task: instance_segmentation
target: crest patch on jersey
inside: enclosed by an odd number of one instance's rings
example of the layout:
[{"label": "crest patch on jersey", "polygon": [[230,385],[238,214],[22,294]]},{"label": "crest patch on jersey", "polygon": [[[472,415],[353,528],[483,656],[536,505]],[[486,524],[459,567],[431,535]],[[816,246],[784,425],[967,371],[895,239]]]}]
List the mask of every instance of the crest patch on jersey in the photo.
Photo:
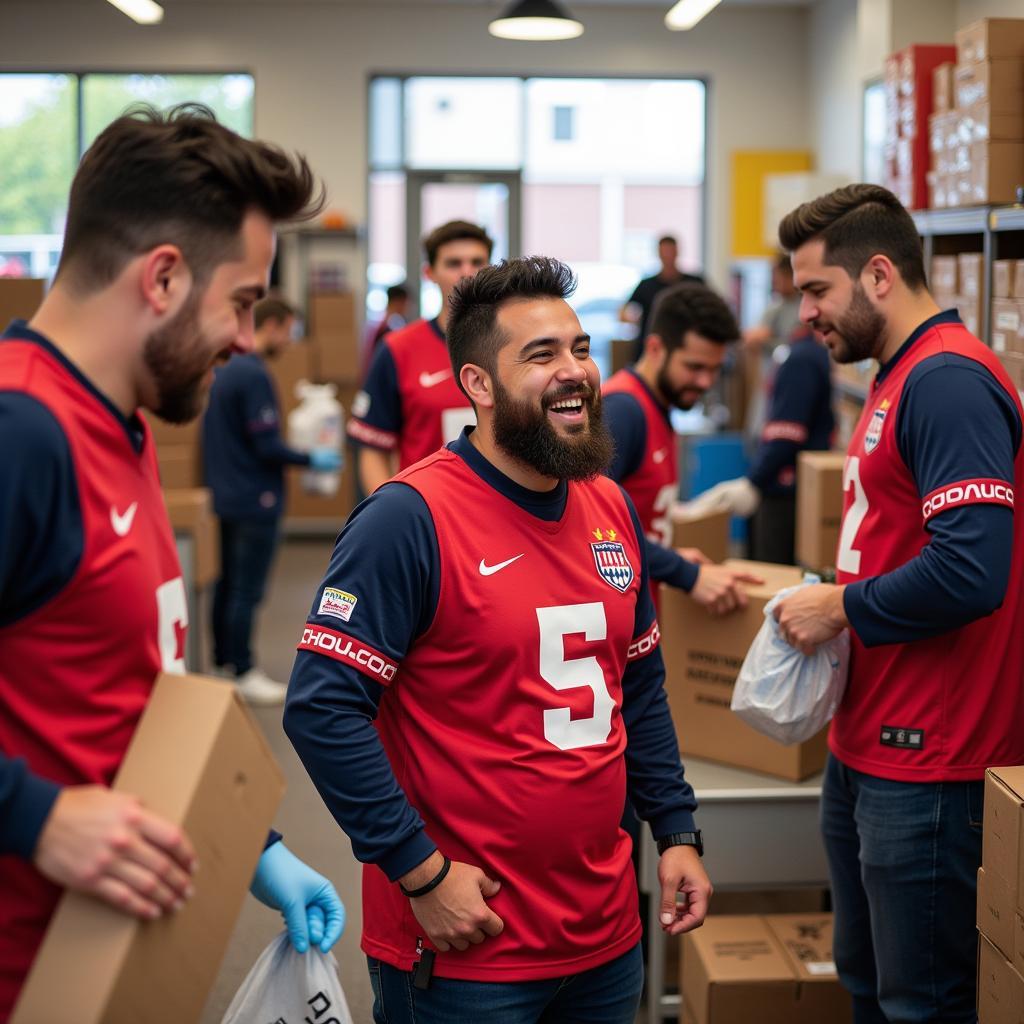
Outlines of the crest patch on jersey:
[{"label": "crest patch on jersey", "polygon": [[877,447],[880,441],[882,431],[890,404],[888,400],[884,400],[878,408],[874,410],[864,437],[864,447],[866,454],[872,453]]},{"label": "crest patch on jersey", "polygon": [[364,390],[360,390],[356,395],[353,400],[351,408],[352,415],[362,418],[369,412],[371,403],[370,395]]},{"label": "crest patch on jersey", "polygon": [[335,617],[347,622],[351,617],[358,599],[350,593],[334,588],[325,587],[322,594],[317,614]]},{"label": "crest patch on jersey", "polygon": [[597,570],[601,578],[612,587],[621,593],[625,593],[635,578],[635,572],[626,554],[624,545],[617,541],[598,541],[591,544]]}]

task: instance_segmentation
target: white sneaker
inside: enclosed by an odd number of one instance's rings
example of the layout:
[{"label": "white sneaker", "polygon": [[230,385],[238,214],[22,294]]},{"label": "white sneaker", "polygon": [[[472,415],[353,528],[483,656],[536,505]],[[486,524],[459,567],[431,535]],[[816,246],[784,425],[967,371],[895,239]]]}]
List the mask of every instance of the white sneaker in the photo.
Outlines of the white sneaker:
[{"label": "white sneaker", "polygon": [[236,679],[236,684],[241,695],[249,704],[264,706],[269,706],[283,703],[287,692],[287,685],[269,678],[261,669],[254,667]]}]

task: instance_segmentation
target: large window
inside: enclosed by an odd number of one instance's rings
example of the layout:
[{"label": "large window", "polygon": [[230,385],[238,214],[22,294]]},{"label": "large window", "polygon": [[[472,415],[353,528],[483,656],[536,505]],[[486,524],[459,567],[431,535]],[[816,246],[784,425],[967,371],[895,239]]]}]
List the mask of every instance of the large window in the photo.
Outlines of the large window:
[{"label": "large window", "polygon": [[[657,270],[657,239],[665,233],[678,236],[683,269],[700,270],[703,264],[706,89],[703,81],[688,79],[384,76],[371,79],[369,94],[368,242],[369,246],[367,317],[375,320],[384,306],[386,286],[402,281],[417,282],[420,266],[406,223],[411,202],[423,220],[412,231],[436,226],[426,215],[437,172],[447,172],[446,197],[463,197],[463,208],[445,211],[478,222],[518,240],[520,252],[555,256],[570,263],[580,279],[574,303],[595,343],[595,354],[603,359],[608,338],[624,334],[617,312],[640,278]],[[516,225],[491,224],[501,216],[483,203],[492,192],[506,196],[511,181],[517,200],[501,202],[501,211],[519,210]],[[435,297],[420,289],[425,313],[434,313]]]},{"label": "large window", "polygon": [[0,165],[4,187],[0,188],[0,275],[51,278],[59,259],[70,184],[80,155],[105,126],[131,106],[144,103],[163,109],[182,102],[199,102],[211,107],[222,122],[245,136],[253,134],[253,76],[246,74],[4,74],[0,74]]}]

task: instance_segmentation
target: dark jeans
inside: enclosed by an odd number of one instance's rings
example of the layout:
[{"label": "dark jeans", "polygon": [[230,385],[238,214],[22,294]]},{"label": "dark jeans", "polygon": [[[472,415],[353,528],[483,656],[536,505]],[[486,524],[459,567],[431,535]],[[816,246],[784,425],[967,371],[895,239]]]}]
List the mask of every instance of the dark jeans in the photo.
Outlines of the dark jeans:
[{"label": "dark jeans", "polygon": [[279,519],[266,521],[220,519],[221,561],[221,574],[215,586],[212,617],[215,662],[218,666],[231,665],[239,676],[252,668],[251,641],[255,611],[262,599],[279,536]]},{"label": "dark jeans", "polygon": [[855,1024],[918,1024],[972,1024],[977,1020],[975,1006],[977,936],[975,929],[976,874],[981,862],[983,782],[911,783],[895,782],[856,772],[830,755],[822,788],[822,827],[830,868],[835,915],[834,958],[843,984],[853,995]]},{"label": "dark jeans", "polygon": [[795,562],[796,495],[779,496],[765,496],[754,515],[748,520],[748,558],[758,561],[791,565]]},{"label": "dark jeans", "polygon": [[573,975],[533,981],[496,983],[457,980],[433,977],[427,990],[413,987],[412,975],[374,958],[368,958],[370,977],[375,999],[373,1011],[375,1024],[633,1024],[639,1007],[643,978],[640,948],[639,944],[627,953],[599,967]]}]

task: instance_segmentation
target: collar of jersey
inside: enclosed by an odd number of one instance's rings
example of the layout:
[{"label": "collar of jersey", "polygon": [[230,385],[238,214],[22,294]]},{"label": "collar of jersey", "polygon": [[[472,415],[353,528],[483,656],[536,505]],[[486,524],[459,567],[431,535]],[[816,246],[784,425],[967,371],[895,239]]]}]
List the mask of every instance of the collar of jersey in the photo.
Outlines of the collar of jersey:
[{"label": "collar of jersey", "polygon": [[509,478],[486,459],[469,440],[469,435],[475,427],[466,427],[461,435],[447,446],[452,452],[460,457],[475,474],[491,487],[528,514],[547,523],[556,523],[561,519],[565,509],[568,492],[567,482],[562,479],[552,491],[540,492],[526,488]]},{"label": "collar of jersey", "polygon": [[655,406],[660,412],[667,423],[671,424],[671,413],[669,408],[660,400],[641,375],[631,366],[625,368],[627,373],[631,374],[650,397]]},{"label": "collar of jersey", "polygon": [[881,367],[875,379],[875,388],[880,385],[899,361],[922,336],[934,327],[944,324],[961,324],[961,319],[956,309],[949,309],[940,312],[925,321],[916,328],[895,354],[885,365]]},{"label": "collar of jersey", "polygon": [[0,338],[0,340],[15,340],[26,341],[36,344],[62,365],[94,398],[102,404],[124,429],[129,440],[136,452],[141,452],[144,435],[144,429],[137,412],[128,418],[109,400],[53,342],[43,335],[29,327],[24,320],[14,319]]}]

